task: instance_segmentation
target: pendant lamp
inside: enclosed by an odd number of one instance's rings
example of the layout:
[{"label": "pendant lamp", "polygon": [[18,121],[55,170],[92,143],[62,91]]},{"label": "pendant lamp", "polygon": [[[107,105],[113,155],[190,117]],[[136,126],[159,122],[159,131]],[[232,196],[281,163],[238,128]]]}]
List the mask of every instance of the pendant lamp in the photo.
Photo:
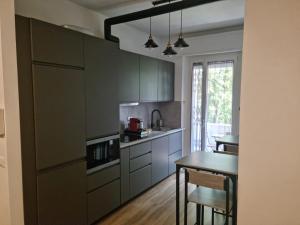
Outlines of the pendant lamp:
[{"label": "pendant lamp", "polygon": [[152,37],[152,17],[150,17],[150,34],[148,40],[145,44],[145,48],[151,49],[153,48],[157,48],[158,46],[155,42]]},{"label": "pendant lamp", "polygon": [[181,25],[179,37],[177,41],[175,42],[174,47],[182,49],[188,47],[189,47],[189,46],[185,41],[183,37],[182,26],[183,28],[182,23],[183,25],[182,14],[182,9],[181,11]]},{"label": "pendant lamp", "polygon": [[171,32],[170,28],[171,24],[170,26],[171,20],[171,13],[169,13],[169,38],[168,43],[166,48],[163,52],[164,55],[172,57],[171,56],[178,54],[177,53],[173,48],[171,42]]}]

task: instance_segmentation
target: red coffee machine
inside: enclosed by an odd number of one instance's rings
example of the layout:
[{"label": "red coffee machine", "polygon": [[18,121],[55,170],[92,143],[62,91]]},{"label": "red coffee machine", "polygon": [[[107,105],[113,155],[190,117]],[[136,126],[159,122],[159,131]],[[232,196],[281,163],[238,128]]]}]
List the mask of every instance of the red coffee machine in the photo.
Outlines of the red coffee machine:
[{"label": "red coffee machine", "polygon": [[130,118],[128,128],[128,130],[132,132],[136,132],[140,130],[141,126],[141,120],[137,118]]}]

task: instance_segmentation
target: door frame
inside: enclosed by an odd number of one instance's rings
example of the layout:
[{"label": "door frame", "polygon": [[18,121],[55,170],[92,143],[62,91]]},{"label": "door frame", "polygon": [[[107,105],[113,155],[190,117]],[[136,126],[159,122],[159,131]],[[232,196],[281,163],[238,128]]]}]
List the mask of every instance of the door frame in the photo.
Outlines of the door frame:
[{"label": "door frame", "polygon": [[[206,91],[207,85],[207,68],[208,62],[217,61],[221,61],[230,60],[234,61],[233,76],[232,104],[232,135],[239,135],[239,124],[240,116],[239,112],[240,110],[241,76],[242,58],[242,54],[241,50],[236,52],[226,53],[210,54],[206,55],[194,56],[190,57],[189,64],[189,68],[191,68],[191,76],[192,80],[191,85],[191,90],[190,95],[191,93],[190,116],[190,125],[191,129],[190,142],[192,147],[192,125],[193,121],[192,112],[192,103],[193,95],[192,91],[193,85],[193,68],[195,64],[202,64],[203,68],[203,77],[202,84],[205,84],[202,94],[202,104],[207,104],[207,95]],[[205,128],[204,123],[205,125],[206,111],[202,112],[201,113],[201,150],[203,150],[203,138],[205,138],[205,135],[203,131]]]}]

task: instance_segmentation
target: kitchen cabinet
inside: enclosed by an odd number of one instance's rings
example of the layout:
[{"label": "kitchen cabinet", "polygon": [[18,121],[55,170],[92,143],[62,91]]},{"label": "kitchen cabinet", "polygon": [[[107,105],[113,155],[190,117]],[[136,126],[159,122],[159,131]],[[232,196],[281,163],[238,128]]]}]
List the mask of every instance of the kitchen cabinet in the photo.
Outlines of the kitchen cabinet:
[{"label": "kitchen cabinet", "polygon": [[111,166],[107,168],[101,170],[88,175],[88,191],[91,191],[96,189],[112,181],[120,178],[120,166],[118,163],[117,165]]},{"label": "kitchen cabinet", "polygon": [[38,207],[38,224],[43,225],[68,225],[72,224],[81,225],[86,225],[87,218],[86,189],[86,163],[83,161],[41,173],[37,176],[37,185],[38,193],[37,197]]},{"label": "kitchen cabinet", "polygon": [[178,133],[170,134],[169,137],[169,155],[170,155],[180,150],[182,150],[182,132],[176,132]]},{"label": "kitchen cabinet", "polygon": [[125,148],[120,150],[120,155],[121,173],[121,203],[123,204],[129,200],[130,198],[130,186],[129,181],[130,183],[129,174],[129,165],[130,163],[129,158],[130,152],[130,148]]},{"label": "kitchen cabinet", "polygon": [[158,138],[153,140],[152,143],[152,185],[155,184],[159,182],[168,176],[168,166],[169,164],[168,159],[169,153],[168,155],[169,149],[169,140],[168,135],[164,137]]},{"label": "kitchen cabinet", "polygon": [[132,146],[130,148],[130,159],[132,159],[148,153],[151,152],[151,141],[147,141],[149,142],[146,142]]},{"label": "kitchen cabinet", "polygon": [[[118,179],[88,194],[88,224],[91,224],[95,222],[115,209],[120,206],[120,179]],[[71,223],[67,225],[74,224],[78,225],[76,224],[78,223]]]},{"label": "kitchen cabinet", "polygon": [[169,155],[169,175],[171,175],[176,172],[176,166],[175,161],[180,160],[178,159],[182,158],[182,152],[181,150],[177,152],[172,154],[173,155]]},{"label": "kitchen cabinet", "polygon": [[130,197],[132,198],[136,196],[141,193],[147,189],[151,186],[151,165],[149,165],[145,167],[134,172],[130,174]]},{"label": "kitchen cabinet", "polygon": [[85,147],[85,114],[84,75],[82,70],[66,68],[61,68],[49,66],[33,65],[33,82],[35,130],[36,146],[36,165],[38,170],[44,169],[82,158],[86,156]]},{"label": "kitchen cabinet", "polygon": [[157,100],[158,76],[158,60],[156,59],[144,56],[140,56],[140,102],[156,102]]},{"label": "kitchen cabinet", "polygon": [[118,71],[116,65],[116,60],[118,57],[119,52],[118,45],[115,43],[93,37],[85,36],[85,67],[86,89],[86,111],[87,131],[86,129],[87,139],[93,139],[104,136],[108,136],[119,132],[119,106],[118,83]]},{"label": "kitchen cabinet", "polygon": [[139,64],[139,56],[140,55],[125,51],[121,50],[120,49],[119,56],[118,64],[119,73],[118,71],[119,77],[119,99],[120,103],[140,102],[139,101],[140,82],[139,75],[140,77]]},{"label": "kitchen cabinet", "polygon": [[176,166],[174,162],[182,157],[182,132],[176,132],[178,133],[170,134],[169,137],[169,175],[170,175],[176,172]]},{"label": "kitchen cabinet", "polygon": [[32,19],[31,20],[31,29],[32,51],[32,59],[35,61],[55,64],[66,65],[77,67],[84,67],[83,34],[54,25],[44,22]]},{"label": "kitchen cabinet", "polygon": [[161,102],[173,101],[174,99],[174,75],[175,77],[174,70],[174,63],[160,60],[158,64],[158,94],[157,92],[158,97],[158,101]]},{"label": "kitchen cabinet", "polygon": [[130,160],[130,172],[132,172],[144,167],[151,164],[152,160],[151,153],[150,153],[143,155],[134,159]]}]

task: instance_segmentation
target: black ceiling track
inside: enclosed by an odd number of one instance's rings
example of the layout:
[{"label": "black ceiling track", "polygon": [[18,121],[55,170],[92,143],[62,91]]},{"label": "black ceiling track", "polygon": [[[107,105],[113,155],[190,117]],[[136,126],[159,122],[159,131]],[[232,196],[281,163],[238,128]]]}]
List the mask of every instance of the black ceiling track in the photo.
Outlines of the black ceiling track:
[{"label": "black ceiling track", "polygon": [[104,21],[105,35],[105,39],[108,40],[119,43],[119,38],[112,35],[111,32],[111,27],[114,25],[133,21],[147,18],[164,14],[181,10],[201,5],[220,1],[225,1],[223,0],[183,0],[177,2],[160,6],[159,6],[144,10],[115,17],[109,18]]}]

